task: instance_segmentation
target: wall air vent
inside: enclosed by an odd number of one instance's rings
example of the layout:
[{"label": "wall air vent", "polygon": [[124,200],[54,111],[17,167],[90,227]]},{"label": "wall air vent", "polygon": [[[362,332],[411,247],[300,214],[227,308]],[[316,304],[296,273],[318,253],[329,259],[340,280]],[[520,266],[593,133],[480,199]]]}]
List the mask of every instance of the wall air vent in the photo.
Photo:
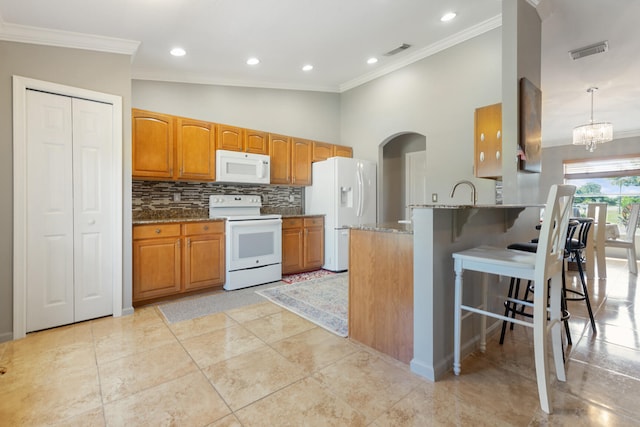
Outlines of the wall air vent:
[{"label": "wall air vent", "polygon": [[598,43],[583,47],[578,49],[572,50],[569,52],[573,60],[579,59],[591,55],[606,52],[608,49],[608,41],[604,41]]},{"label": "wall air vent", "polygon": [[392,56],[405,50],[411,47],[411,45],[409,44],[403,43],[403,44],[396,48],[384,53],[384,56]]}]

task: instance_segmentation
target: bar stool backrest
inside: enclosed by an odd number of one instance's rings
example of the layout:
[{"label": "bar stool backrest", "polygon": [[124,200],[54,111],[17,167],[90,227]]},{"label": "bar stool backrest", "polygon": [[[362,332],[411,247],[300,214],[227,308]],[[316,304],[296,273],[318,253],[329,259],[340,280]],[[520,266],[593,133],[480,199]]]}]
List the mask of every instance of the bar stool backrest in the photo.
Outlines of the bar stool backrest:
[{"label": "bar stool backrest", "polygon": [[[576,187],[571,185],[553,185],[550,190],[548,196],[539,237],[538,248],[536,255],[536,266],[545,265],[544,271],[537,267],[535,273],[536,276],[535,283],[546,283],[546,279],[562,272],[569,219],[572,212],[573,199]],[[548,248],[548,250],[539,250],[542,248]]]}]

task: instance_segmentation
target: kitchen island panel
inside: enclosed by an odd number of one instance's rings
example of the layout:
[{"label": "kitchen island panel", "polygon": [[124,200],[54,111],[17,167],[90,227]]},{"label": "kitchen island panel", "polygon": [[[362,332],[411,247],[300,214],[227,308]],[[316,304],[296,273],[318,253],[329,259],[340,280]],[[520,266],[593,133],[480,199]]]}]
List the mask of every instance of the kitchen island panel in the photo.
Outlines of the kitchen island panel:
[{"label": "kitchen island panel", "polygon": [[409,363],[413,356],[413,236],[409,233],[399,233],[381,232],[374,229],[352,229],[350,231],[349,261],[349,334],[350,338],[391,356],[405,363]]}]

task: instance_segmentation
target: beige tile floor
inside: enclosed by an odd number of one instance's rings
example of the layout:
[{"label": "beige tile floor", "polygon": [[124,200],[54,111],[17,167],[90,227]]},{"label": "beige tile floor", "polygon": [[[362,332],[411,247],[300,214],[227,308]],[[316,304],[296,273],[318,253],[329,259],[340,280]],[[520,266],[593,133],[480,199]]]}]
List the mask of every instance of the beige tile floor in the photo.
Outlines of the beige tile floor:
[{"label": "beige tile floor", "polygon": [[608,260],[609,278],[590,283],[599,334],[592,334],[582,303],[570,303],[573,343],[567,363],[568,382],[554,384],[554,415],[548,416],[539,409],[533,365],[530,330],[517,326],[501,347],[493,335],[486,354],[475,353],[464,359],[462,376],[447,375],[435,384],[412,374],[408,367],[367,348],[334,335],[268,302],[175,324],[168,325],[154,305],[137,310],[134,315],[121,318],[105,318],[27,335],[25,339],[0,344],[0,365],[6,372],[0,375],[0,425],[129,426],[139,425],[214,426],[340,426],[519,425],[638,425],[640,421],[640,351],[640,296],[636,294],[636,277],[628,274],[624,261]]}]

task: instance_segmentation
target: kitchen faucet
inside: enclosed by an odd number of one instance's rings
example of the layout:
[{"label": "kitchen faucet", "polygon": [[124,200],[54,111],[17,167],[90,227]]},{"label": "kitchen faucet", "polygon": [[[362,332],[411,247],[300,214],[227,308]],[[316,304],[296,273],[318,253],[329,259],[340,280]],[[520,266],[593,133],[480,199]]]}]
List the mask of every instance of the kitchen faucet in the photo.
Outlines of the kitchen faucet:
[{"label": "kitchen faucet", "polygon": [[471,189],[471,196],[473,205],[475,206],[477,202],[477,197],[475,185],[470,181],[466,180],[461,180],[455,184],[451,192],[450,198],[451,197],[453,198],[456,189],[460,184],[464,184],[468,185]]}]

